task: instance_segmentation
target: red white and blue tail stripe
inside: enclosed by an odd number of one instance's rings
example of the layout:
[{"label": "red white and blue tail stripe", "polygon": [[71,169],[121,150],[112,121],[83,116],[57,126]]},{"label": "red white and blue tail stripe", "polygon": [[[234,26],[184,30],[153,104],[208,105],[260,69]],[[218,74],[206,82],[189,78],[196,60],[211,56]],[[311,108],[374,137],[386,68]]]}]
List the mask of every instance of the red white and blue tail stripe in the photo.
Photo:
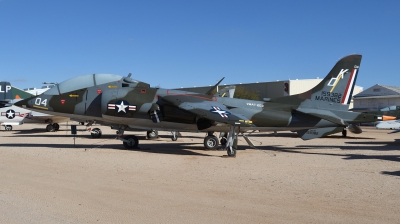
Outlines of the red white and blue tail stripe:
[{"label": "red white and blue tail stripe", "polygon": [[341,103],[344,104],[350,104],[356,79],[357,74],[358,70],[359,69],[355,68],[351,71],[350,77],[346,86],[346,88],[342,97]]}]

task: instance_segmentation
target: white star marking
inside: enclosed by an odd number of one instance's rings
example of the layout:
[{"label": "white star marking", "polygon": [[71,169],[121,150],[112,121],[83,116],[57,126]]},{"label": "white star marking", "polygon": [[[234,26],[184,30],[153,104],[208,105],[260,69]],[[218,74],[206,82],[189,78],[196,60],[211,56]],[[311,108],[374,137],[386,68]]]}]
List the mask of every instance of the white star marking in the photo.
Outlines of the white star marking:
[{"label": "white star marking", "polygon": [[125,106],[123,102],[122,100],[120,105],[116,105],[118,108],[118,112],[123,111],[125,113],[126,113],[125,108],[129,107],[127,106]]},{"label": "white star marking", "polygon": [[11,110],[7,113],[8,117],[7,115],[8,118],[13,116],[14,114]]}]

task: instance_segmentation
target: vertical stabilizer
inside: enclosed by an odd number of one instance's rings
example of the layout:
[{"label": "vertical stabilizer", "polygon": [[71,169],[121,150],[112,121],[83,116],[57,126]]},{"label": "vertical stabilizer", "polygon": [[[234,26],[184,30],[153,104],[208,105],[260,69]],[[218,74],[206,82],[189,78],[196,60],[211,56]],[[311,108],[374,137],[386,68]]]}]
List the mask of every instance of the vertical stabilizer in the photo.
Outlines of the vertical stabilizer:
[{"label": "vertical stabilizer", "polygon": [[3,81],[1,82],[0,83],[0,102],[5,104],[6,103],[7,103],[13,99],[12,90],[11,84],[8,82]]},{"label": "vertical stabilizer", "polygon": [[286,97],[277,98],[270,101],[285,103],[298,104],[302,108],[307,108],[330,109],[347,111],[352,98],[353,91],[357,77],[361,61],[362,56],[357,54],[352,55],[340,59],[328,74],[319,84],[310,90],[303,93]]}]

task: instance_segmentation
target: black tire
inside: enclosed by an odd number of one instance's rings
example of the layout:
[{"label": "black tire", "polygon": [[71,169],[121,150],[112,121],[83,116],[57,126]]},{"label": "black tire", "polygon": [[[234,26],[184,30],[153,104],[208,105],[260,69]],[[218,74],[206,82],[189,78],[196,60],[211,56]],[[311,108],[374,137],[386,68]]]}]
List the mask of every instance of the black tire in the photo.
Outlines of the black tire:
[{"label": "black tire", "polygon": [[220,144],[222,145],[226,145],[227,141],[228,140],[224,137],[220,139]]},{"label": "black tire", "polygon": [[150,139],[154,139],[158,138],[158,131],[156,130],[150,130],[152,131],[147,131],[147,138]]},{"label": "black tire", "polygon": [[177,141],[178,137],[178,132],[174,132],[176,133],[172,132],[172,136],[171,137],[172,141]]},{"label": "black tire", "polygon": [[229,157],[236,157],[236,149],[232,147],[232,151],[234,152],[231,152],[231,151],[228,147],[227,152],[227,153]]},{"label": "black tire", "polygon": [[50,124],[49,123],[46,127],[46,130],[49,132],[54,132],[55,130],[54,126]]},{"label": "black tire", "polygon": [[60,127],[58,123],[53,123],[53,126],[56,131],[58,131]]},{"label": "black tire", "polygon": [[342,132],[342,136],[345,137],[347,137],[347,130],[345,128]]},{"label": "black tire", "polygon": [[91,136],[94,138],[100,138],[102,136],[102,132],[101,129],[97,128],[93,128],[91,131]]},{"label": "black tire", "polygon": [[126,149],[133,149],[137,148],[139,142],[138,138],[134,135],[128,135],[130,136],[125,136],[124,139],[130,142],[125,142],[124,140],[123,144]]},{"label": "black tire", "polygon": [[5,125],[4,128],[5,126],[5,131],[12,131],[12,126],[10,125]]},{"label": "black tire", "polygon": [[219,145],[218,138],[216,136],[212,135],[209,135],[205,137],[204,141],[204,145],[206,149],[216,149]]}]

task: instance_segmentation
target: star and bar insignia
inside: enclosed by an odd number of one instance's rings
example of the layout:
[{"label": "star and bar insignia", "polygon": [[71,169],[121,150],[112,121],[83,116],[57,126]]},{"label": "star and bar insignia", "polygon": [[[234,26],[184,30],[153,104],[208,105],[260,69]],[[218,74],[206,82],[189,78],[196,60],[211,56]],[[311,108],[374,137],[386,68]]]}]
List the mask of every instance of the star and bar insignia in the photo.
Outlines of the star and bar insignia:
[{"label": "star and bar insignia", "polygon": [[107,108],[110,110],[114,110],[119,114],[125,114],[129,112],[130,111],[136,111],[136,105],[130,105],[129,102],[128,102],[124,100],[118,100],[115,104],[111,104],[109,103]]},{"label": "star and bar insignia", "polygon": [[220,116],[224,118],[228,118],[231,113],[227,111],[222,110],[221,108],[216,106],[212,106],[212,110],[211,108],[210,112],[219,114]]},{"label": "star and bar insignia", "polygon": [[1,112],[1,116],[5,116],[9,119],[12,119],[16,117],[14,116],[20,116],[20,113],[18,112],[13,111],[15,110],[9,109],[11,110],[7,110],[6,112]]}]

